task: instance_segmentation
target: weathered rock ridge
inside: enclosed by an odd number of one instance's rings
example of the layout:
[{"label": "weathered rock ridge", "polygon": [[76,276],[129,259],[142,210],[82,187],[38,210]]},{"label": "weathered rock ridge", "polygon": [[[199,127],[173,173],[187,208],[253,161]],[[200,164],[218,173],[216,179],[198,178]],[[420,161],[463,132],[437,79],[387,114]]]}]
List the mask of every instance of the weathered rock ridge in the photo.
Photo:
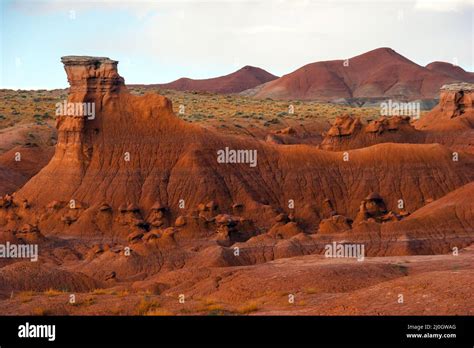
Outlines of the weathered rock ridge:
[{"label": "weathered rock ridge", "polygon": [[321,149],[333,151],[342,151],[370,146],[381,143],[411,143],[415,144],[424,142],[424,134],[416,129],[411,125],[409,116],[397,116],[387,117],[383,116],[376,120],[371,121],[367,124],[363,124],[359,118],[354,118],[349,115],[345,115],[336,118],[330,129],[323,135],[325,136],[320,146]]}]

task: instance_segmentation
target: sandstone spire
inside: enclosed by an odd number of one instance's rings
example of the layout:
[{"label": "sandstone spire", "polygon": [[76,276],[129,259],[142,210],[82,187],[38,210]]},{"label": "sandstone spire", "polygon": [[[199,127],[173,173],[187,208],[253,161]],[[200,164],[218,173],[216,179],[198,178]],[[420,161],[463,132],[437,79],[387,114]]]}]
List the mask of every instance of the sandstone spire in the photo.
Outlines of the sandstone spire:
[{"label": "sandstone spire", "polygon": [[82,98],[85,101],[92,101],[103,95],[120,92],[125,87],[124,80],[118,73],[117,69],[118,61],[112,60],[106,57],[74,56],[64,56],[60,59],[64,65],[70,87],[70,92],[69,99],[75,101]]}]

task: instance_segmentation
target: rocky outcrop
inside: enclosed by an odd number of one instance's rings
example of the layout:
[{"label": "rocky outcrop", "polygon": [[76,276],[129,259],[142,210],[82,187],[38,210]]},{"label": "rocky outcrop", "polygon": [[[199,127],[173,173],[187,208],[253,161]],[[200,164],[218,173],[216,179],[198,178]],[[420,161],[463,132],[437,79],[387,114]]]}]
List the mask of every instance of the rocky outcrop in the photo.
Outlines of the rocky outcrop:
[{"label": "rocky outcrop", "polygon": [[355,118],[349,115],[338,116],[329,130],[323,134],[324,138],[320,146],[321,149],[333,151],[341,151],[360,148],[382,143],[392,142],[399,143],[420,143],[424,142],[424,134],[414,129],[410,122],[411,118],[408,116],[395,116],[387,117],[383,116],[376,120],[370,121],[366,124],[362,124],[360,118]]},{"label": "rocky outcrop", "polygon": [[319,225],[319,229],[318,233],[324,234],[328,234],[344,232],[350,230],[351,228],[352,221],[346,217],[341,215],[335,215],[331,217],[323,220]]},{"label": "rocky outcrop", "polygon": [[471,142],[474,137],[474,84],[462,83],[456,83],[443,86],[440,92],[440,100],[438,105],[415,123],[415,127],[420,130],[426,135],[425,142],[442,144],[457,152],[465,152],[474,153],[474,144]]},{"label": "rocky outcrop", "polygon": [[392,131],[409,131],[414,130],[410,123],[411,118],[408,116],[394,116],[392,117],[382,117],[377,120],[368,123],[368,125],[364,129],[366,133],[374,133],[381,134],[386,133]]},{"label": "rocky outcrop", "polygon": [[445,84],[441,89],[439,104],[432,110],[417,120],[412,121],[409,116],[393,116],[389,117],[383,116],[378,119],[369,121],[365,126],[359,120],[348,115],[337,117],[329,131],[323,134],[324,138],[319,147],[325,150],[336,151],[342,151],[370,146],[375,144],[388,142],[417,144],[422,143],[439,143],[445,145],[454,151],[463,151],[473,153],[472,139],[474,135],[474,84],[466,83]]},{"label": "rocky outcrop", "polygon": [[345,115],[341,117],[336,117],[335,121],[329,130],[326,135],[332,137],[340,137],[353,135],[358,133],[362,128],[362,124],[359,118],[353,118],[349,115]]},{"label": "rocky outcrop", "polygon": [[377,193],[371,193],[363,200],[362,200],[360,205],[359,210],[354,221],[355,225],[365,221],[371,222],[375,222],[380,223],[390,221],[397,221],[401,219],[401,216],[392,211],[388,211],[388,210],[382,197]]},{"label": "rocky outcrop", "polygon": [[105,57],[71,56],[61,57],[61,61],[64,65],[70,87],[69,101],[77,100],[82,102],[86,101],[99,101],[97,97],[109,95],[120,92],[124,87],[124,79],[118,74],[117,69],[118,62]]},{"label": "rocky outcrop", "polygon": [[440,90],[440,100],[437,106],[418,121],[415,125],[417,129],[433,131],[450,131],[469,130],[474,128],[474,84],[470,83],[455,83],[444,85]]}]

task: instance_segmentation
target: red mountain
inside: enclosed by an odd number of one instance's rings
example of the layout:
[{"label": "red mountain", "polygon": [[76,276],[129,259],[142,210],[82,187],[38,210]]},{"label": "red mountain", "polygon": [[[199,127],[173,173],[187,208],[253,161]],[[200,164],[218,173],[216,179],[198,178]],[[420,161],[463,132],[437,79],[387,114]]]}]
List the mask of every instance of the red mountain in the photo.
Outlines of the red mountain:
[{"label": "red mountain", "polygon": [[432,71],[445,74],[455,79],[462,81],[474,83],[474,73],[470,72],[466,72],[465,70],[458,66],[449,63],[436,61],[438,62],[433,62],[427,65],[426,68]]},{"label": "red mountain", "polygon": [[312,63],[304,66],[293,72],[266,84],[254,93],[257,98],[269,98],[285,100],[297,99],[304,100],[317,100],[328,101],[341,98],[393,98],[414,99],[435,98],[438,94],[439,88],[446,83],[457,81],[459,79],[439,71],[426,68],[418,65],[389,48],[379,48],[346,60],[337,60]]},{"label": "red mountain", "polygon": [[225,94],[238,93],[248,89],[250,89],[267,82],[277,79],[278,77],[269,73],[266,71],[257,67],[245,66],[239,70],[224,76],[214,78],[197,80],[188,78],[181,78],[175,81],[169,83],[153,85],[154,86],[162,88],[183,91],[199,91]]}]

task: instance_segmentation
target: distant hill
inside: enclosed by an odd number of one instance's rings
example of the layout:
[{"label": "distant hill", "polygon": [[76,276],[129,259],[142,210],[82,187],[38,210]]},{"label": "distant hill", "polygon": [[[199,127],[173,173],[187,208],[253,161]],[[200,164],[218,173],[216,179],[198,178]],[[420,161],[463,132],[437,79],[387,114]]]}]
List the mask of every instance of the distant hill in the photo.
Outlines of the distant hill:
[{"label": "distant hill", "polygon": [[458,80],[467,78],[473,75],[457,69],[441,68],[436,64],[430,68],[421,66],[413,62],[389,48],[379,48],[346,60],[338,60],[317,62],[306,65],[289,74],[283,76],[260,87],[243,93],[260,98],[269,98],[285,100],[297,99],[304,100],[316,100],[329,101],[344,98],[381,98],[424,99],[437,97],[441,86]]},{"label": "distant hill", "polygon": [[277,79],[278,77],[258,67],[246,66],[230,74],[220,77],[205,79],[199,79],[181,78],[172,82],[164,84],[154,84],[153,87],[183,91],[199,91],[226,94],[238,93],[248,89],[250,89],[267,82]]},{"label": "distant hill", "polygon": [[435,72],[443,73],[455,79],[466,82],[474,83],[474,73],[470,72],[466,72],[465,70],[458,66],[449,63],[436,61],[438,62],[433,62],[427,65],[426,68]]}]

